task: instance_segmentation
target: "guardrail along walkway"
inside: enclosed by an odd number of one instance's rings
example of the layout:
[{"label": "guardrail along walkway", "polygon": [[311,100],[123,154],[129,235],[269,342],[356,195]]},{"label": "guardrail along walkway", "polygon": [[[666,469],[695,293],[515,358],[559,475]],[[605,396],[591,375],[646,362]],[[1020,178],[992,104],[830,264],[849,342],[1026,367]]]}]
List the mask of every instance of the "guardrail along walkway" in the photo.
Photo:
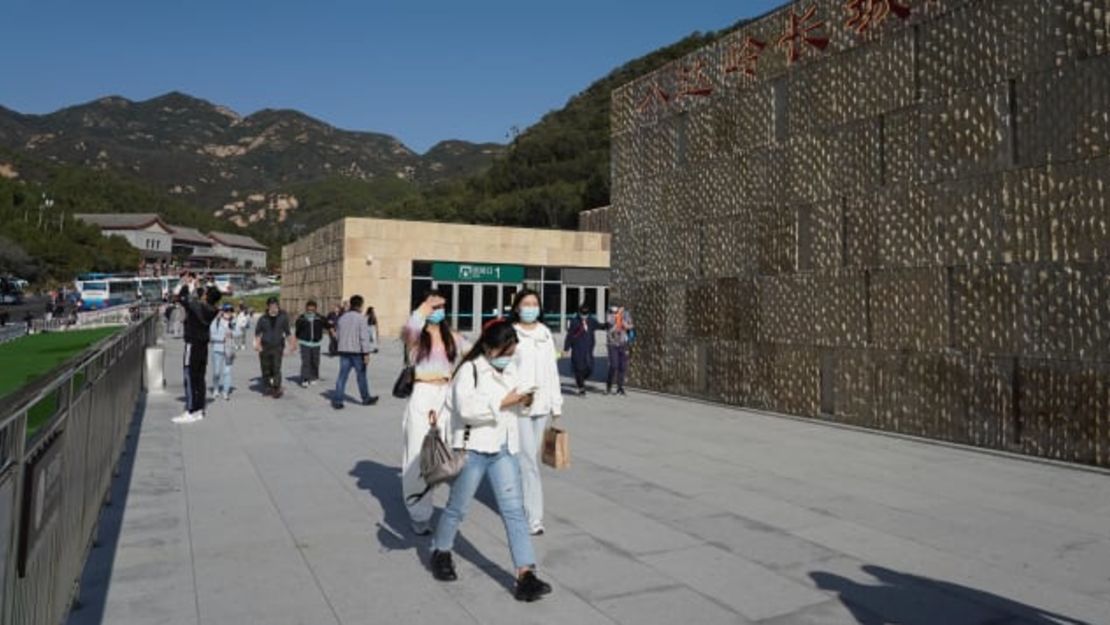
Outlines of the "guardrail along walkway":
[{"label": "guardrail along walkway", "polygon": [[[510,564],[501,523],[488,506],[475,501],[458,545],[459,582],[436,583],[424,567],[430,540],[411,536],[398,487],[401,402],[387,396],[400,362],[398,346],[389,344],[371,363],[373,389],[383,397],[379,406],[330,409],[323,385],[302,389],[291,384],[277,402],[248,389],[259,370],[255,354],[243,352],[235,365],[236,392],[230,402],[217,401],[204,423],[175,427],[168,420],[181,411],[180,341],[169,341],[166,370],[170,386],[165,396],[150,396],[134,454],[120,479],[131,486],[110,511],[84,580],[81,609],[72,613],[70,624],[311,624],[418,623],[845,624],[1110,623],[1110,476],[643,394],[567,398],[565,424],[571,433],[572,469],[545,472],[547,535],[535,540],[543,575],[555,585],[555,594],[534,605],[512,600]],[[324,357],[325,386],[336,377],[337,362]],[[296,356],[285,360],[285,375],[294,376],[300,362]]]}]

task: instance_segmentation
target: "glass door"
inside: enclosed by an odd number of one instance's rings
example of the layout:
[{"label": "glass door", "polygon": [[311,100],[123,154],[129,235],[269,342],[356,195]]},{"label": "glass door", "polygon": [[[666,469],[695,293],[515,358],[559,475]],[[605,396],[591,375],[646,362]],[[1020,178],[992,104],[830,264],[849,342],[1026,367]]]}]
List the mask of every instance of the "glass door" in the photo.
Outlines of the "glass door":
[{"label": "glass door", "polygon": [[519,289],[518,285],[512,284],[501,284],[501,296],[500,303],[502,314],[507,318],[509,317],[513,301]]},{"label": "glass door", "polygon": [[460,332],[471,332],[475,330],[476,322],[480,315],[476,308],[480,295],[476,299],[475,294],[476,284],[458,283],[453,285],[455,292],[454,305],[455,329]]},{"label": "glass door", "polygon": [[481,326],[483,327],[488,322],[500,316],[500,310],[498,306],[500,285],[494,284],[484,284],[481,288],[481,296],[477,304],[481,317]]}]

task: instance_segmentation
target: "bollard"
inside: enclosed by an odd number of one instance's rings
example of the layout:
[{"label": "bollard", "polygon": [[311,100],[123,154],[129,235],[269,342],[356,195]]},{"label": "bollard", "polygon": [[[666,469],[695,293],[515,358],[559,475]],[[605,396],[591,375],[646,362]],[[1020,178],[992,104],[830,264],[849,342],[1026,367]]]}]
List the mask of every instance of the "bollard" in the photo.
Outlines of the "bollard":
[{"label": "bollard", "polygon": [[165,386],[164,367],[164,348],[155,346],[146,348],[145,353],[145,367],[143,379],[144,389],[149,393],[153,393],[162,392]]}]

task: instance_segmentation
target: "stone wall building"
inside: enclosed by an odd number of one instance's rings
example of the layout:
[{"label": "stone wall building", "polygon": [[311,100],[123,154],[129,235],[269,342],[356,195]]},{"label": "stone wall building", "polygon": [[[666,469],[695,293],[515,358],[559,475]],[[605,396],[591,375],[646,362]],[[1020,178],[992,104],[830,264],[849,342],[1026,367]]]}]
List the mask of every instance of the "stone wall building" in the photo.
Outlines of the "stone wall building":
[{"label": "stone wall building", "polygon": [[1075,462],[1110,465],[1110,0],[817,0],[789,4],[733,32],[723,39],[613,93],[613,288],[634,310],[640,331],[633,359],[633,379],[645,387],[757,408]]},{"label": "stone wall building", "polygon": [[346,218],[324,227],[283,248],[281,299],[286,310],[300,311],[307,299],[314,299],[325,310],[359,293],[375,310],[382,336],[397,336],[410,313],[430,288],[437,288],[447,297],[447,323],[466,334],[478,332],[483,323],[504,313],[521,287],[533,288],[542,294],[544,320],[555,332],[563,329],[568,314],[573,315],[583,301],[596,310],[606,305],[608,296],[610,235],[597,233],[376,219]]}]

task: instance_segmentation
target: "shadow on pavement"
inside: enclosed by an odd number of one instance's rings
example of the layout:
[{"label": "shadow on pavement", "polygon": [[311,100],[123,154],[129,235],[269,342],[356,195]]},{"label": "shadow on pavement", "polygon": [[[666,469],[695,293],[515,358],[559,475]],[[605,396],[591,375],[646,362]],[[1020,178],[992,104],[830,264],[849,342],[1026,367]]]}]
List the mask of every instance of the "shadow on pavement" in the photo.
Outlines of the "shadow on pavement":
[{"label": "shadow on pavement", "polygon": [[141,394],[118,465],[118,474],[113,477],[109,490],[109,503],[102,507],[92,549],[90,550],[81,575],[79,591],[66,621],[67,625],[100,625],[103,621],[109,587],[122,528],[122,523],[133,473],[137,447],[145,416],[146,396]]},{"label": "shadow on pavement", "polygon": [[[861,569],[879,581],[877,585],[863,584],[842,576],[827,572],[815,571],[808,573],[818,588],[836,593],[839,599],[860,625],[894,625],[902,623],[945,622],[1019,623],[1023,625],[1094,625],[1087,622],[1058,614],[983,591],[952,583],[900,572],[876,565],[864,565]],[[996,612],[995,616],[981,621],[984,612]]]},{"label": "shadow on pavement", "polygon": [[[377,538],[384,551],[415,549],[422,564],[427,568],[430,558],[431,536],[419,537],[412,533],[407,509],[403,502],[399,467],[385,465],[369,460],[361,460],[348,474],[356,478],[358,488],[368,492],[378,500],[383,512],[383,518],[377,528]],[[483,555],[460,531],[456,539],[454,553],[480,569],[508,590],[512,590],[515,583],[514,575]],[[488,491],[488,484],[484,483],[479,491],[479,500],[497,510],[496,505],[492,500],[492,492],[482,493],[483,489]],[[439,511],[434,518],[431,526],[435,529]]]}]

